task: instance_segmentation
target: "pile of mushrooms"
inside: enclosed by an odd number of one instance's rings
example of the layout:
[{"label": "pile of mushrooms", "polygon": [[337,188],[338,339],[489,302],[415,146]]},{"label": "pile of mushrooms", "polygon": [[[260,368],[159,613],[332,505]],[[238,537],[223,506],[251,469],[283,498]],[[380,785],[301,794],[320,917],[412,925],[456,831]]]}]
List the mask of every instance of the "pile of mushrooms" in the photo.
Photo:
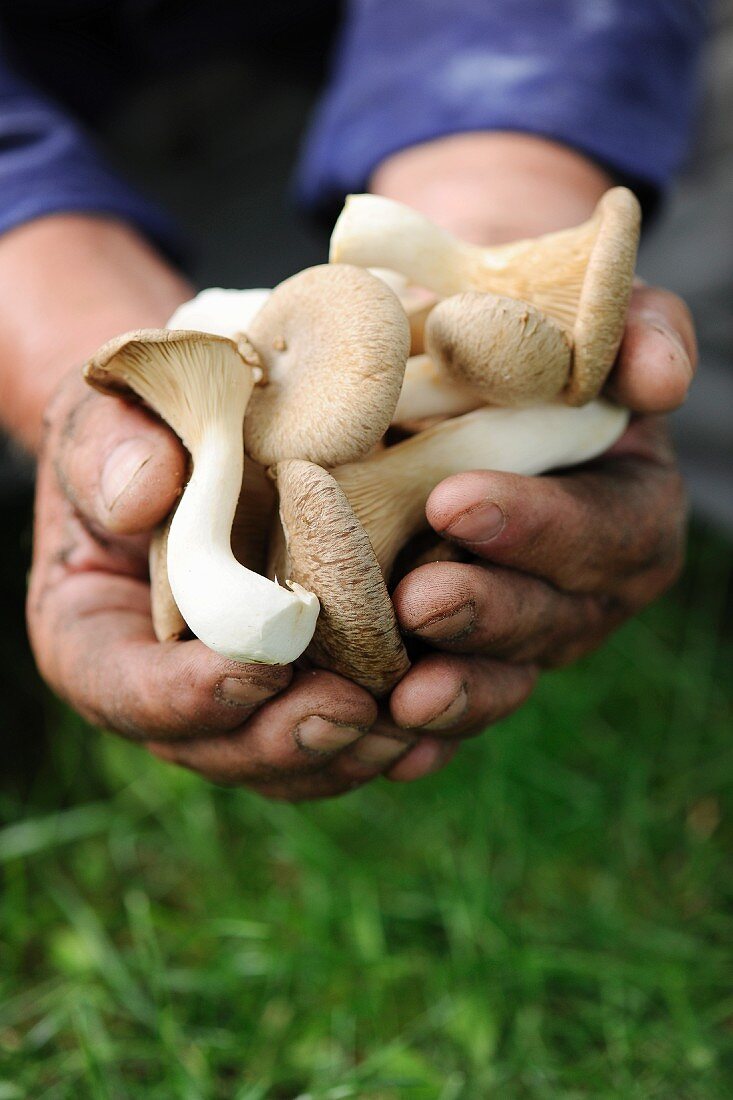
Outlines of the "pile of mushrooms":
[{"label": "pile of mushrooms", "polygon": [[490,469],[531,475],[588,461],[610,447],[627,425],[627,412],[598,396],[618,350],[631,288],[639,231],[638,203],[625,188],[607,192],[590,221],[576,228],[488,250],[462,243],[403,205],[370,195],[350,196],[333,232],[330,264],[304,270],[270,291],[206,290],[176,311],[165,329],[128,333],[105,344],[83,368],[88,384],[119,398],[141,400],[175,431],[191,455],[191,475],[176,508],[152,541],[150,560],[153,625],[160,642],[172,642],[189,631],[218,653],[240,662],[289,663],[301,657],[345,675],[382,696],[407,672],[409,662],[387,588],[397,555],[414,536],[426,529],[425,504],[434,486],[447,475],[471,469]]}]

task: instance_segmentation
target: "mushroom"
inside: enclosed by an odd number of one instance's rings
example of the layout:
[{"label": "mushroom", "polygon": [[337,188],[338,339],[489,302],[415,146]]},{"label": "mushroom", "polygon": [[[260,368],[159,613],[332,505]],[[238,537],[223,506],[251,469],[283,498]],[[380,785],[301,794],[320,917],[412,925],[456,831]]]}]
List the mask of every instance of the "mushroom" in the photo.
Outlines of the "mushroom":
[{"label": "mushroom", "polygon": [[[258,573],[263,573],[266,567],[268,535],[276,502],[275,488],[272,481],[258,464],[248,459],[244,464],[243,480],[231,531],[231,545],[234,556],[239,563]],[[153,532],[149,553],[149,565],[151,596],[151,612],[155,637],[161,642],[177,640],[183,637],[188,629],[185,619],[178,608],[170,586],[167,569],[167,549],[168,533],[174,512],[170,513],[166,521]]]},{"label": "mushroom", "polygon": [[571,364],[571,346],[566,330],[527,302],[471,291],[445,299],[432,310],[425,329],[426,346],[433,361],[448,379],[453,378],[464,390],[479,396],[484,404],[518,406],[551,400],[559,394],[567,381]]},{"label": "mushroom", "polygon": [[270,296],[271,291],[267,289],[255,289],[239,290],[216,288],[207,288],[198,293],[195,297],[179,306],[166,324],[166,328],[202,332],[221,335],[235,340],[239,334],[245,332],[251,321]]},{"label": "mushroom", "polygon": [[412,537],[428,528],[424,510],[428,496],[438,482],[449,475],[471,469],[493,469],[529,474],[586,461],[608,448],[623,431],[629,414],[600,399],[576,410],[557,403],[521,409],[483,408],[448,421],[368,458],[327,472],[315,464],[296,461],[280,462],[275,470],[280,494],[280,525],[272,544],[271,575],[287,575],[316,593],[322,606],[313,640],[305,654],[316,663],[344,674],[378,696],[388,692],[409,668],[409,659],[401,639],[386,584],[398,553]]},{"label": "mushroom", "polygon": [[427,527],[425,504],[434,487],[447,476],[469,470],[493,470],[529,475],[585,462],[604,452],[622,433],[628,421],[628,411],[599,398],[578,409],[555,403],[522,408],[483,408],[446,421],[358,463],[351,463],[332,471],[369,538],[385,579],[389,577],[397,553],[410,537]]},{"label": "mushroom", "polygon": [[640,209],[634,194],[620,186],[605,193],[589,220],[576,227],[487,249],[458,240],[417,212],[397,202],[375,195],[349,196],[331,238],[331,262],[390,268],[443,297],[471,290],[524,299],[558,322],[572,338],[573,364],[563,399],[569,404],[580,405],[598,393],[619,349],[630,294],[639,235]]},{"label": "mushroom", "polygon": [[152,535],[148,557],[150,580],[150,598],[153,629],[157,640],[163,642],[179,640],[187,633],[188,628],[185,620],[179,609],[172,592],[168,575],[167,562],[169,532],[175,508],[165,522],[156,528]]},{"label": "mushroom", "polygon": [[[201,291],[192,299],[181,304],[168,321],[166,329],[203,332],[228,337],[236,342],[272,292],[268,289],[239,290],[216,288],[208,288]],[[274,503],[274,490],[262,470],[258,477],[256,464],[246,463],[243,490],[247,506],[242,505],[242,495],[235,516],[231,537],[233,552],[239,562],[259,572],[264,559],[264,544]],[[187,625],[173,597],[166,567],[168,532],[173,513],[152,535],[149,557],[152,621],[159,642],[180,639],[187,631]],[[262,545],[259,551],[254,550],[249,541],[257,531],[262,532],[260,538]],[[253,369],[257,380],[257,366]]]},{"label": "mushroom", "polygon": [[[354,520],[349,526],[344,509],[351,513],[341,491],[324,468],[361,458],[379,442],[391,422],[402,384],[410,338],[406,315],[393,291],[371,274],[356,267],[323,265],[295,275],[276,288],[247,331],[247,337],[264,370],[264,383],[254,391],[245,419],[245,449],[258,462],[274,468],[288,553],[278,553],[277,537],[273,541],[271,576],[288,577],[314,576],[324,599],[309,656],[337,670],[362,667],[372,619],[378,624],[383,648],[373,658],[386,666],[366,673],[360,682],[381,694],[408,666],[384,581],[372,553],[371,569],[363,559],[368,540]],[[359,621],[345,615],[345,600],[355,600],[368,611]],[[333,623],[342,623],[336,644]]]},{"label": "mushroom", "polygon": [[319,265],[287,279],[276,288],[248,327],[247,337],[264,371],[264,384],[255,389],[246,412],[244,438],[247,453],[266,468],[288,459],[303,459],[328,467],[359,459],[383,436],[389,425],[398,399],[409,349],[409,326],[396,295],[380,280],[358,267]]},{"label": "mushroom", "polygon": [[271,664],[290,663],[305,650],[312,637],[319,609],[317,598],[294,583],[285,588],[237,563],[230,545],[231,529],[242,483],[243,466],[242,421],[254,384],[253,371],[233,341],[214,335],[188,331],[145,330],[122,335],[104,345],[84,368],[87,381],[102,392],[124,396],[137,395],[169,424],[190,452],[194,469],[169,526],[167,552],[167,567],[173,597],[190,629],[209,647],[233,660]]},{"label": "mushroom", "polygon": [[342,490],[331,474],[315,464],[298,460],[289,460],[277,464],[276,475],[280,498],[280,517],[285,546],[280,548],[280,569],[319,597],[321,611],[314,636],[306,654],[314,663],[346,676],[379,697],[389,691],[409,669],[409,660],[400,635],[392,603],[371,543]]}]

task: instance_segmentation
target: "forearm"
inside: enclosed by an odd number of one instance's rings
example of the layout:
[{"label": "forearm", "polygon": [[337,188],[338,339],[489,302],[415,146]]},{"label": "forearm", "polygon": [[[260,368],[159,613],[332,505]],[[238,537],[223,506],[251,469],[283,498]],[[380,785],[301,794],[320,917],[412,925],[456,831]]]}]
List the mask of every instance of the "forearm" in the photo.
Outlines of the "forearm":
[{"label": "forearm", "polygon": [[74,365],[83,362],[105,339],[128,329],[162,326],[178,304],[192,294],[188,283],[134,230],[113,219],[73,214],[44,217],[12,230],[0,239],[0,421],[6,431],[34,452],[39,444],[44,407],[60,380]]},{"label": "forearm", "polygon": [[500,243],[578,224],[589,216],[599,198],[613,181],[596,163],[567,147],[531,134],[497,133],[462,133],[408,148],[384,160],[370,178],[371,191],[401,201],[417,209],[462,238],[484,244]]}]

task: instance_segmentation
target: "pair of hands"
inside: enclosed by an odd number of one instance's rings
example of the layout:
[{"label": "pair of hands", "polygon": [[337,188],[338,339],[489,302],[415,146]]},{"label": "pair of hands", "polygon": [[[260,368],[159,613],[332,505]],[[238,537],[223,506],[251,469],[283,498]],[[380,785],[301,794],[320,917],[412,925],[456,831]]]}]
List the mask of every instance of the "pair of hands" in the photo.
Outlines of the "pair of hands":
[{"label": "pair of hands", "polygon": [[186,477],[187,456],[174,436],[142,408],[89,391],[76,370],[64,380],[48,407],[38,473],[35,544],[28,603],[28,627],[40,670],[55,690],[90,721],[135,740],[162,759],[183,765],[216,782],[246,785],[270,797],[295,800],[336,795],[381,775],[406,782],[437,771],[450,760],[461,740],[517,709],[530,694],[540,669],[571,662],[596,647],[619,623],[659,595],[676,578],[682,560],[685,507],[681,483],[660,414],[684,401],[697,356],[689,314],[679,299],[663,291],[638,286],[634,293],[624,340],[608,391],[638,414],[621,440],[603,458],[584,468],[538,478],[474,471],[446,479],[432,493],[426,511],[434,531],[468,551],[471,561],[424,564],[404,576],[393,595],[401,628],[430,647],[381,706],[359,686],[327,671],[236,664],[213,653],[196,640],[160,645],[154,638],[150,616],[147,559],[150,534],[175,503]]}]

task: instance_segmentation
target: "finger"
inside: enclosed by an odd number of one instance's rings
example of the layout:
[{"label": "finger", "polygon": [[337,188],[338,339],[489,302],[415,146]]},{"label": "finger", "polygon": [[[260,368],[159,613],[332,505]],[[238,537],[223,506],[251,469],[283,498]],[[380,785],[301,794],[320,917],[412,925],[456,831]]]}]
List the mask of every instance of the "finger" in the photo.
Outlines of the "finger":
[{"label": "finger", "polygon": [[241,664],[219,656],[196,640],[177,643],[157,643],[151,627],[148,585],[129,577],[84,571],[42,591],[32,583],[29,604],[29,627],[41,672],[58,694],[92,723],[138,740],[151,736],[171,738],[190,736],[192,732],[216,732],[238,726],[258,705],[287,686],[291,673],[288,667]]},{"label": "finger", "polygon": [[466,736],[477,732],[511,713],[525,702],[536,683],[537,671],[533,666],[514,665],[482,657],[469,657],[454,655],[432,654],[415,663],[391,694],[389,705],[392,719],[398,728],[414,734],[428,734],[440,737]]},{"label": "finger", "polygon": [[644,286],[635,288],[632,294],[625,330],[617,361],[606,388],[608,393],[625,406],[639,413],[660,413],[673,410],[684,402],[697,365],[697,347],[692,318],[689,309],[681,299],[669,291]]},{"label": "finger", "polygon": [[350,781],[361,784],[381,775],[400,781],[406,782],[422,778],[439,770],[448,763],[457,750],[457,744],[429,736],[415,736],[397,726],[388,713],[381,713],[371,730],[352,746],[344,750],[332,764],[330,774],[346,783]]},{"label": "finger", "polygon": [[[148,747],[161,758],[187,767],[216,782],[238,784],[257,782],[276,785],[289,775],[300,775],[323,771],[340,751],[363,736],[373,724],[377,715],[377,704],[367,692],[336,674],[320,670],[297,673],[289,691],[265,705],[241,727],[224,736],[173,742],[148,741]],[[345,789],[354,777],[349,777]]]},{"label": "finger", "polygon": [[484,471],[471,472],[447,478],[431,493],[426,510],[428,520],[437,532],[456,540],[482,558],[538,576],[569,592],[611,593],[642,572],[659,571],[659,584],[664,581],[665,570],[676,568],[681,555],[685,514],[684,492],[680,476],[667,457],[659,425],[651,419],[634,425],[657,455],[657,462],[622,453],[563,475],[531,477]]},{"label": "finger", "polygon": [[186,476],[188,460],[180,441],[163,423],[138,404],[97,394],[78,380],[73,380],[67,395],[68,408],[59,426],[55,462],[56,472],[63,490],[82,514],[94,525],[114,534],[132,534],[151,530],[167,516],[179,495]]},{"label": "finger", "polygon": [[533,662],[555,666],[575,657],[597,645],[617,621],[605,604],[593,596],[566,594],[541,579],[508,568],[473,564],[436,563],[422,566],[403,579],[392,596],[401,630],[419,637],[438,649],[450,652],[488,655],[523,663]]}]

